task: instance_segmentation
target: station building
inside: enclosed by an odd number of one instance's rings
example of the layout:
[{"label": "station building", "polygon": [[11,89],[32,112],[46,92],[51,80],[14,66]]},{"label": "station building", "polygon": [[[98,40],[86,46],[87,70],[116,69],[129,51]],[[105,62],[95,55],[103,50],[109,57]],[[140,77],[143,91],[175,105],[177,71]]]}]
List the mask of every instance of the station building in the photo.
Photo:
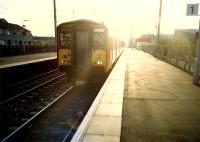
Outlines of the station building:
[{"label": "station building", "polygon": [[23,27],[16,24],[13,24],[8,22],[4,19],[0,19],[0,45],[3,46],[24,46],[31,45],[32,43],[33,35],[32,37],[31,31],[30,31],[27,29]]}]

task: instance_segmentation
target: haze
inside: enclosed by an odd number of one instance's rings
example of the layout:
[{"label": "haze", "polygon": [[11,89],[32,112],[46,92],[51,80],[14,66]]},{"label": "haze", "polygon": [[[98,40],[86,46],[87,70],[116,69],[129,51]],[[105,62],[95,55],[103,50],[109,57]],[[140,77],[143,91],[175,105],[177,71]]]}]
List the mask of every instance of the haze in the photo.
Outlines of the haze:
[{"label": "haze", "polygon": [[[132,34],[135,38],[143,34],[156,34],[156,27],[158,19],[158,14],[159,4],[160,0],[70,0],[56,0],[57,8],[57,24],[68,21],[79,19],[88,19],[96,21],[101,21],[105,23],[109,28],[111,34],[115,34],[124,39],[128,39],[132,28]],[[53,7],[53,0],[0,0],[0,8],[1,18],[5,18],[8,22],[17,24],[22,25],[22,24],[26,25],[26,28],[30,30],[34,36],[54,36]],[[161,33],[166,34],[173,34],[175,29],[179,29],[183,28],[188,29],[198,29],[198,17],[186,17],[186,5],[190,3],[199,3],[199,0],[163,0],[163,4],[161,24]],[[30,21],[23,21],[28,20]]]}]

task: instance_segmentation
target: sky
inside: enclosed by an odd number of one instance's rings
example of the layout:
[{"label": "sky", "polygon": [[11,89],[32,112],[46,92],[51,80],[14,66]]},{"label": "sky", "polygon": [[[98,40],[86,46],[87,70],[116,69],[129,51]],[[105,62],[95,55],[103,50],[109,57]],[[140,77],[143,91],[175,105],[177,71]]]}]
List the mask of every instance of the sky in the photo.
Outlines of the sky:
[{"label": "sky", "polygon": [[[138,37],[143,34],[156,34],[157,30],[156,27],[157,27],[159,11],[159,4],[160,0],[56,0],[57,25],[64,22],[80,19],[88,19],[93,20],[98,22],[101,21],[108,27],[111,35],[115,35],[120,38],[125,39],[129,39],[131,34],[134,37]],[[0,0],[0,18],[5,18],[9,23],[13,23],[21,25],[26,25],[26,28],[30,30],[34,36],[54,36],[54,25],[53,4],[53,0]],[[198,29],[199,21],[200,16],[186,16],[186,8],[187,4],[200,3],[200,0],[163,0],[162,10],[161,25],[161,34],[173,34],[175,29]]]}]

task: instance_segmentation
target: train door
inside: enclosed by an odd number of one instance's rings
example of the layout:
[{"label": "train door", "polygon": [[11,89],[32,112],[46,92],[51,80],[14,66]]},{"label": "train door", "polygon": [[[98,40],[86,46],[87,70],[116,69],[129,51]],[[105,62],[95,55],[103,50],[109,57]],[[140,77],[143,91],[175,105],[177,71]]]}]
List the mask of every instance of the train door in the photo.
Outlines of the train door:
[{"label": "train door", "polygon": [[76,69],[81,70],[89,69],[88,68],[89,62],[88,58],[89,60],[88,43],[88,31],[76,31],[76,42],[75,40],[76,44],[75,55],[76,55],[75,59],[75,63],[76,65],[75,64]]}]

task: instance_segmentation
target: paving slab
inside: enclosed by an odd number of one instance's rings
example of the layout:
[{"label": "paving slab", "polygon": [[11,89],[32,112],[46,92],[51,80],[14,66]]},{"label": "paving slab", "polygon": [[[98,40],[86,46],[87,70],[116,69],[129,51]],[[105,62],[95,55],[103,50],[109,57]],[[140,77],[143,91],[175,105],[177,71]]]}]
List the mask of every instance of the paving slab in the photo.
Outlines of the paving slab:
[{"label": "paving slab", "polygon": [[117,116],[113,116],[99,115],[95,115],[93,118],[87,131],[86,134],[101,135],[116,136],[120,136],[121,121],[121,117]]},{"label": "paving slab", "polygon": [[83,142],[119,142],[120,141],[120,137],[118,136],[111,136],[97,135],[86,135],[83,140]]},{"label": "paving slab", "polygon": [[148,54],[141,51],[130,49],[125,50],[126,58],[126,68],[125,79],[124,94],[122,114],[121,142],[200,142],[200,87],[192,85],[192,76],[181,70],[163,61],[161,61]]}]

